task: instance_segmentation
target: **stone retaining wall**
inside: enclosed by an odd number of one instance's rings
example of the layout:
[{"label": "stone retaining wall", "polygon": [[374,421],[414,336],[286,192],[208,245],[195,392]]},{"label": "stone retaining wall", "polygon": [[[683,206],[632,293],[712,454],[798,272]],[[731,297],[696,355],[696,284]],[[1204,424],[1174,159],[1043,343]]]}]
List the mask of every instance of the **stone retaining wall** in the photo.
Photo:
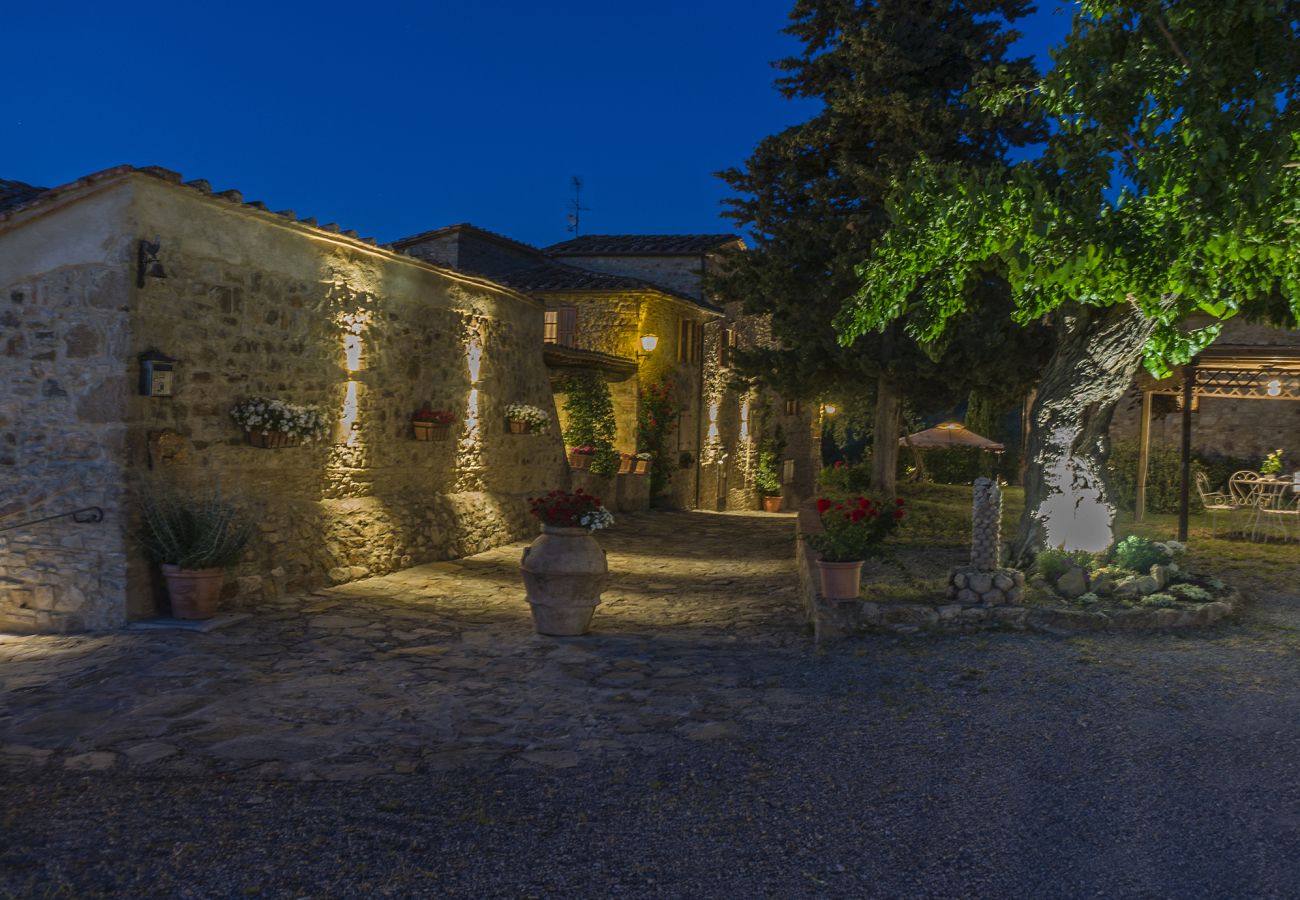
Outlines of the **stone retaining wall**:
[{"label": "stone retaining wall", "polygon": [[1036,630],[1056,634],[1090,631],[1115,631],[1176,628],[1211,624],[1237,612],[1243,597],[1235,592],[1227,599],[1179,609],[1130,609],[1107,613],[1034,606],[1000,605],[996,606],[966,605],[945,599],[927,603],[855,600],[831,602],[822,596],[815,553],[802,538],[802,534],[822,532],[814,501],[801,506],[796,522],[796,559],[801,597],[808,623],[812,626],[815,642],[820,645],[858,634],[879,630],[907,634],[925,631],[949,632],[1002,627]]}]

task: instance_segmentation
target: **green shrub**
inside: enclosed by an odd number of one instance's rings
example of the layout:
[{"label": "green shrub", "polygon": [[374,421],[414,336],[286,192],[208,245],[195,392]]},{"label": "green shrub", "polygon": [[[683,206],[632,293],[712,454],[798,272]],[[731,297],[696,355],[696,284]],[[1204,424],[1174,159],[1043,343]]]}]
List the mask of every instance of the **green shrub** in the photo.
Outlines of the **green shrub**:
[{"label": "green shrub", "polygon": [[1152,540],[1135,535],[1131,535],[1115,545],[1112,556],[1117,565],[1141,573],[1148,573],[1152,565],[1165,564],[1171,560],[1165,549]]},{"label": "green shrub", "polygon": [[823,468],[819,477],[819,483],[823,492],[848,493],[856,494],[868,492],[870,486],[871,468],[869,462],[855,465],[837,464]]},{"label": "green shrub", "polygon": [[1213,490],[1227,491],[1229,478],[1238,471],[1254,470],[1258,461],[1251,458],[1229,456],[1217,453],[1197,454],[1196,461],[1199,467],[1204,471]]},{"label": "green shrub", "polygon": [[619,467],[619,455],[613,445],[616,429],[612,400],[608,384],[601,374],[594,372],[582,372],[566,377],[559,387],[565,396],[564,403],[568,422],[564,432],[564,440],[571,446],[593,445],[596,449],[590,467],[591,472],[600,475],[614,475]]},{"label": "green shrub", "polygon": [[1202,587],[1192,584],[1174,584],[1168,588],[1168,592],[1180,600],[1187,602],[1200,603],[1210,602],[1212,595]]},{"label": "green shrub", "polygon": [[1040,552],[1035,559],[1035,568],[1044,578],[1053,583],[1070,568],[1074,566],[1080,566],[1086,571],[1091,571],[1095,563],[1093,555],[1084,551],[1066,551],[1059,549],[1047,549]]},{"label": "green shrub", "polygon": [[976,478],[984,476],[987,472],[991,475],[991,467],[984,458],[986,454],[974,447],[945,447],[925,450],[923,459],[927,474],[931,481],[943,484],[972,484]]},{"label": "green shrub", "polygon": [[756,469],[754,475],[754,484],[759,493],[766,496],[772,496],[781,494],[780,478],[777,468],[777,455],[771,450],[765,449],[760,452]]},{"label": "green shrub", "polygon": [[1154,593],[1141,598],[1139,602],[1143,606],[1149,607],[1164,608],[1175,606],[1177,602],[1176,598],[1168,593]]},{"label": "green shrub", "polygon": [[[1181,454],[1179,449],[1164,445],[1154,445],[1149,448],[1148,469],[1146,485],[1146,511],[1160,513],[1178,513],[1181,484]],[[1113,494],[1112,500],[1119,509],[1131,510],[1135,509],[1138,462],[1138,447],[1137,442],[1122,440],[1113,443],[1107,465]],[[1195,487],[1195,473],[1201,466],[1194,458],[1192,464],[1192,483],[1190,487],[1190,509],[1193,514],[1203,510]]]}]

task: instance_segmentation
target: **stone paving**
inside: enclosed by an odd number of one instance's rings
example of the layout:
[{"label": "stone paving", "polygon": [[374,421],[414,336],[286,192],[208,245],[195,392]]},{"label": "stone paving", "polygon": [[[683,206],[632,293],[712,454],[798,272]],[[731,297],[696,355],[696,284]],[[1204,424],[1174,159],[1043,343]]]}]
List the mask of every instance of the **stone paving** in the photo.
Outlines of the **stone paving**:
[{"label": "stone paving", "polygon": [[484,766],[565,768],[669,748],[677,742],[728,739],[748,723],[793,724],[800,698],[770,677],[774,655],[788,659],[809,653],[809,637],[801,621],[793,559],[793,515],[666,513],[622,514],[616,528],[599,536],[609,555],[611,580],[588,637],[550,638],[533,634],[518,569],[522,542],[453,562],[436,563],[264,605],[247,621],[210,633],[128,631],[101,635],[0,638],[0,767],[12,770],[127,771],[157,775],[220,773],[267,778],[352,780]]}]

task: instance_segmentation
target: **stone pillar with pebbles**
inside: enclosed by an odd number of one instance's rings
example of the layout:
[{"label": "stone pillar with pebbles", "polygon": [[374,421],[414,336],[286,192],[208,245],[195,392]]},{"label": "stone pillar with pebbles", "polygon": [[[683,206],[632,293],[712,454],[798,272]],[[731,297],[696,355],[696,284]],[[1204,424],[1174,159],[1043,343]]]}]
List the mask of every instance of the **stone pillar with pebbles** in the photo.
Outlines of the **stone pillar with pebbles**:
[{"label": "stone pillar with pebbles", "polygon": [[1023,597],[1024,575],[1019,571],[999,566],[1001,550],[1000,534],[1002,503],[1000,488],[994,479],[980,478],[975,481],[973,495],[971,565],[954,569],[950,576],[947,596],[964,606],[997,606],[1018,604]]}]

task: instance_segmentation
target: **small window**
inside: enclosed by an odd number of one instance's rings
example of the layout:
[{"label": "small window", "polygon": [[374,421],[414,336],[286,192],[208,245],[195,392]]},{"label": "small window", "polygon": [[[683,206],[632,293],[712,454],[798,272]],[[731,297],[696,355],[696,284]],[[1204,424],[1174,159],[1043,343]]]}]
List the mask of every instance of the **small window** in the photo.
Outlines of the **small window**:
[{"label": "small window", "polygon": [[737,333],[734,325],[728,325],[721,331],[719,343],[719,363],[722,368],[731,368],[734,364],[734,354],[737,344]]},{"label": "small window", "polygon": [[679,362],[699,362],[702,358],[702,343],[703,325],[686,319],[681,319],[679,323],[679,336],[677,352],[677,358]]},{"label": "small window", "polygon": [[577,308],[569,306],[544,311],[544,343],[555,344],[560,346],[571,347],[575,346],[576,324],[576,318]]},{"label": "small window", "polygon": [[801,402],[797,400],[786,400],[784,404],[785,406],[785,415],[789,416],[802,415],[802,409]]}]

